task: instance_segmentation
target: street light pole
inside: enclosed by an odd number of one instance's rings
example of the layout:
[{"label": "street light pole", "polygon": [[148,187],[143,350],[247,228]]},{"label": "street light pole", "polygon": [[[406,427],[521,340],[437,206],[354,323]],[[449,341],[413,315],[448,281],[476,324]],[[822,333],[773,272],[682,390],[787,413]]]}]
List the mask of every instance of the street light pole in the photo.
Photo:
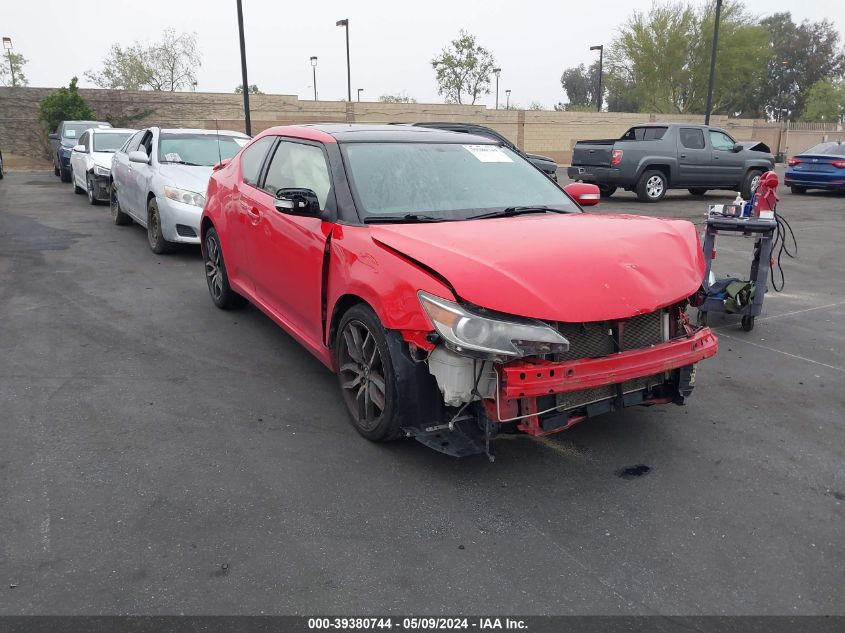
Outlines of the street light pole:
[{"label": "street light pole", "polygon": [[597,105],[597,111],[601,112],[603,102],[602,85],[603,61],[603,45],[598,45],[596,46],[591,46],[590,49],[592,51],[598,50],[600,53],[599,65],[598,80]]},{"label": "street light pole", "polygon": [[3,46],[6,50],[10,68],[12,87],[16,87],[16,80],[12,61],[11,56],[12,43],[11,38],[7,37],[2,37]]},{"label": "street light pole", "polygon": [[499,110],[499,77],[501,72],[501,68],[493,68],[493,72],[496,78],[496,84],[495,97],[496,101],[495,105],[495,109]]},{"label": "street light pole", "polygon": [[715,72],[720,22],[722,4],[722,0],[716,0],[716,8],[714,30],[712,45],[708,89],[705,113],[705,124],[709,126],[712,108]]},{"label": "street light pole", "polygon": [[348,101],[351,102],[351,77],[350,58],[349,35],[349,19],[344,19],[336,22],[336,26],[341,26],[345,27],[346,42],[347,64],[348,93]]},{"label": "street light pole", "polygon": [[242,0],[236,0],[239,33],[242,76],[244,110],[245,124],[245,131],[247,135],[251,136],[251,122],[249,102],[249,87],[247,75],[247,68],[244,31],[243,23]]},{"label": "street light pole", "polygon": [[508,89],[504,92],[506,92],[506,109],[509,110],[509,103],[511,91],[511,89]]},{"label": "street light pole", "polygon": [[358,88],[357,91],[357,101],[360,102],[360,96],[362,91],[364,91],[364,89],[362,88]]},{"label": "street light pole", "polygon": [[310,61],[312,66],[313,78],[314,102],[318,100],[317,86],[316,81],[316,69],[318,57],[314,56],[310,56]]}]

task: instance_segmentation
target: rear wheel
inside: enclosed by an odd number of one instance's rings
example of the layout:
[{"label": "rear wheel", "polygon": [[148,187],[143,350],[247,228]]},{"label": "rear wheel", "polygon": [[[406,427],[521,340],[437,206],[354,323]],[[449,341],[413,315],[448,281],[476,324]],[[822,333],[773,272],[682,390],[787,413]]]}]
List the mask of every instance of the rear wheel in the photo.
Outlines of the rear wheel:
[{"label": "rear wheel", "polygon": [[760,170],[756,170],[752,169],[747,173],[742,186],[741,193],[743,200],[750,200],[756,190],[763,172]]},{"label": "rear wheel", "polygon": [[691,188],[687,190],[690,192],[689,193],[694,196],[704,196],[707,192],[708,190],[704,188]]},{"label": "rear wheel", "polygon": [[241,308],[246,304],[246,299],[231,288],[228,277],[219,238],[214,228],[210,228],[205,236],[204,262],[208,287],[213,301],[217,307],[225,310]]},{"label": "rear wheel", "polygon": [[359,433],[369,440],[379,442],[397,438],[402,434],[397,413],[399,395],[394,367],[387,339],[388,334],[372,309],[361,303],[349,309],[340,322],[335,348],[339,382],[345,403],[353,425]]},{"label": "rear wheel", "polygon": [[75,194],[81,194],[85,193],[85,189],[79,187],[76,180],[76,176],[72,169],[70,171],[70,180],[73,185],[73,190]]},{"label": "rear wheel", "polygon": [[119,203],[116,189],[114,183],[112,183],[110,189],[110,209],[114,225],[123,226],[131,223],[131,217],[122,211]]},{"label": "rear wheel", "polygon": [[796,186],[792,186],[791,185],[790,190],[792,194],[801,195],[806,193],[807,189],[806,187]]},{"label": "rear wheel", "polygon": [[156,200],[151,197],[148,203],[147,226],[147,232],[148,240],[151,250],[157,254],[166,254],[172,252],[175,248],[175,244],[166,240],[163,235],[160,215]]},{"label": "rear wheel", "polygon": [[668,181],[666,176],[662,171],[654,170],[646,170],[642,175],[636,186],[636,192],[639,200],[643,202],[658,202],[665,196],[668,185]]},{"label": "rear wheel", "polygon": [[616,191],[618,187],[607,185],[598,185],[599,189],[601,198],[608,198],[612,196]]},{"label": "rear wheel", "polygon": [[59,175],[60,177],[60,172],[59,168],[54,165],[54,175],[58,177]]}]

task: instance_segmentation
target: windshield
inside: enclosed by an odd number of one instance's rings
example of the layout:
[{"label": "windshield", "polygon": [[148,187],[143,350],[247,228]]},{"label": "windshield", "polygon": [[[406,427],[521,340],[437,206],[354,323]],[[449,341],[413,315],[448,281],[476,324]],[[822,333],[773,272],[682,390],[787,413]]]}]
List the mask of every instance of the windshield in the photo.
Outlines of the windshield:
[{"label": "windshield", "polygon": [[577,212],[578,208],[561,189],[524,159],[509,149],[493,145],[400,142],[396,143],[353,143],[341,145],[357,204],[363,219],[387,215],[423,214],[442,219],[466,219],[479,213],[498,211],[511,207],[545,206],[562,211]]},{"label": "windshield", "polygon": [[128,137],[132,135],[132,132],[116,132],[112,133],[97,133],[93,134],[93,151],[98,152],[106,152],[113,153],[119,149],[124,143]]},{"label": "windshield", "polygon": [[160,137],[158,157],[159,162],[165,163],[169,162],[202,166],[213,166],[222,159],[232,158],[249,140],[248,138],[235,137],[230,135],[179,133],[162,133]]},{"label": "windshield", "polygon": [[63,136],[67,139],[77,139],[81,136],[83,132],[91,128],[110,127],[110,125],[91,122],[85,122],[81,123],[65,123],[63,131]]}]

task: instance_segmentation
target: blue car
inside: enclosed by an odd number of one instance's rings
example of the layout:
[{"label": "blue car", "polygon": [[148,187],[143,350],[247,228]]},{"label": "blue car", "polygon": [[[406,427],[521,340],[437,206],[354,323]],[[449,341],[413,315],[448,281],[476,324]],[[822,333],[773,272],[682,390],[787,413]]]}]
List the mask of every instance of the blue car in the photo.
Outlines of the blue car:
[{"label": "blue car", "polygon": [[788,167],[785,173],[784,185],[791,187],[792,193],[803,194],[809,189],[845,190],[845,144],[841,141],[834,141],[819,144],[800,154],[788,159]]},{"label": "blue car", "polygon": [[71,178],[70,165],[70,159],[73,147],[78,144],[78,140],[88,128],[111,128],[111,123],[95,121],[61,121],[55,133],[48,135],[52,148],[52,158],[55,175],[60,177],[63,182],[70,182]]}]

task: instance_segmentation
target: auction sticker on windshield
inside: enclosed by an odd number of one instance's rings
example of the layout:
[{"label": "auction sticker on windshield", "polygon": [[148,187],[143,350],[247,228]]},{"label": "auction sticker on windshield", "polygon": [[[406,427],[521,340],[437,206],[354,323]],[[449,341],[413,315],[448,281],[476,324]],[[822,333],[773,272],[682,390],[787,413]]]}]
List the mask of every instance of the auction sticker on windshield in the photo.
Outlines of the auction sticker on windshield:
[{"label": "auction sticker on windshield", "polygon": [[463,148],[467,150],[481,162],[486,162],[509,163],[513,162],[511,158],[497,146],[491,145],[463,145]]}]

